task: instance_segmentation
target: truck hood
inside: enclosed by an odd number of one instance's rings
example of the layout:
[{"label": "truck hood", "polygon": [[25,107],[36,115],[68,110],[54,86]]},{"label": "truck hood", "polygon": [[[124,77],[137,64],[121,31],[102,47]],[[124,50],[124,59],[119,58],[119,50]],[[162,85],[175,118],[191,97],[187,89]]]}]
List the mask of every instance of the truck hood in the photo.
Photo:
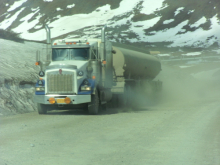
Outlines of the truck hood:
[{"label": "truck hood", "polygon": [[77,69],[85,70],[87,65],[88,65],[88,61],[52,61],[50,64],[50,66],[55,65],[72,65],[77,66]]}]

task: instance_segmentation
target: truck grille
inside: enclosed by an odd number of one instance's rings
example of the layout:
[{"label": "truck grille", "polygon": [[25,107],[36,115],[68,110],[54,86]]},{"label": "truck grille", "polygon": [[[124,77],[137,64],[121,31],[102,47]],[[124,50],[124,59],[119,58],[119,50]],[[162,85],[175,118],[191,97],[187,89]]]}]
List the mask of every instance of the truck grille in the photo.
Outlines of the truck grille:
[{"label": "truck grille", "polygon": [[47,93],[50,94],[55,94],[60,93],[58,94],[65,93],[74,93],[74,74],[48,74],[47,77]]}]

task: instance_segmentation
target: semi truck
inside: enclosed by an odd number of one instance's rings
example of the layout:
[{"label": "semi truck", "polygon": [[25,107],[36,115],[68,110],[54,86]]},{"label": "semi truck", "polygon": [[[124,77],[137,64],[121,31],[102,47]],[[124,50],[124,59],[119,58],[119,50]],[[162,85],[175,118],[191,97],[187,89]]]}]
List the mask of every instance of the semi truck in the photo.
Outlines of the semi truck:
[{"label": "semi truck", "polygon": [[36,58],[36,65],[40,66],[39,78],[36,83],[35,90],[34,100],[37,104],[38,114],[46,114],[48,110],[61,109],[73,109],[79,106],[83,106],[87,108],[89,113],[94,115],[99,113],[100,110],[106,109],[106,104],[110,102],[115,105],[130,106],[134,105],[135,100],[133,96],[138,92],[137,87],[141,88],[141,84],[146,83],[150,84],[154,89],[161,90],[162,82],[152,80],[157,76],[161,70],[161,63],[157,58],[151,55],[118,47],[112,46],[112,43],[106,39],[106,25],[101,28],[101,39],[93,38],[86,39],[82,38],[76,38],[56,39],[51,42],[51,34],[50,29],[47,24],[45,27],[47,36],[47,60],[41,60],[40,53],[41,52],[37,51]]}]

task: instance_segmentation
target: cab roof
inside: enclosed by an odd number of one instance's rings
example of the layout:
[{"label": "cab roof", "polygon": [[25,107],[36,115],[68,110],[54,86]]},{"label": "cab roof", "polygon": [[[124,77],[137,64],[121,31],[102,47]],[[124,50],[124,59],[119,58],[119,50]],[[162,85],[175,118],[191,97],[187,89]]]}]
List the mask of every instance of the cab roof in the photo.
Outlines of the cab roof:
[{"label": "cab roof", "polygon": [[100,39],[84,39],[78,38],[75,38],[71,39],[62,39],[54,40],[52,43],[52,48],[85,48],[96,47],[100,45],[101,41]]}]

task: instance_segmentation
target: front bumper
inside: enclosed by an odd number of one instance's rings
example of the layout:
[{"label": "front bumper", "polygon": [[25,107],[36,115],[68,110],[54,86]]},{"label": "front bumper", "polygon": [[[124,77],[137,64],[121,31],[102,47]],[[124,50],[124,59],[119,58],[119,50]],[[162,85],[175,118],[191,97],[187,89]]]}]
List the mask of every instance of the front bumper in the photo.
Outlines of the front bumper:
[{"label": "front bumper", "polygon": [[65,97],[69,97],[71,99],[71,103],[69,104],[78,104],[87,103],[91,102],[91,95],[34,95],[34,102],[44,104],[50,104],[49,102],[49,98],[55,98],[56,102],[55,104],[67,104],[65,103],[57,103],[57,99],[64,99]]}]

